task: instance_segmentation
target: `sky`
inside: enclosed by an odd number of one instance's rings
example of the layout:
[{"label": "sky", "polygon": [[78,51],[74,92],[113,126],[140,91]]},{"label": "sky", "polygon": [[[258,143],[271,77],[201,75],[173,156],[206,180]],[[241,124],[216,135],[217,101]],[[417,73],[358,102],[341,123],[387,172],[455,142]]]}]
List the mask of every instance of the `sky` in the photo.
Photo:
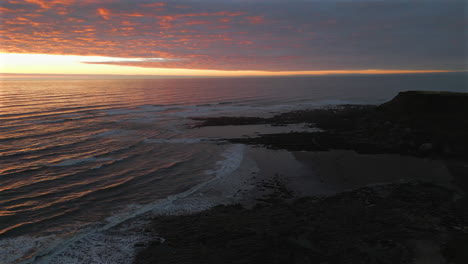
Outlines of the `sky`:
[{"label": "sky", "polygon": [[451,71],[463,71],[467,69],[466,60],[467,56],[466,0],[291,0],[287,1],[265,0],[187,0],[181,1],[115,0],[0,0],[0,74],[117,74],[140,75],[199,75],[206,76],[324,74],[333,73],[385,73]]}]

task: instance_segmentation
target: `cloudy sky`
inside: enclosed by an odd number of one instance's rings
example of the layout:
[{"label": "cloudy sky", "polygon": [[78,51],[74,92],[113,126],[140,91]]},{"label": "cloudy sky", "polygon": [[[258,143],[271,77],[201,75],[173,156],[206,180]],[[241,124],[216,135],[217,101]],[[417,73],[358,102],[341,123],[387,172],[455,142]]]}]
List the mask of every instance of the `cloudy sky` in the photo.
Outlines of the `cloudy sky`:
[{"label": "cloudy sky", "polygon": [[[188,69],[192,70],[286,72],[387,70],[391,71],[466,70],[466,2],[455,0],[366,0],[326,0],[279,1],[207,0],[162,1],[132,0],[0,0],[0,57],[3,61],[0,70],[5,73],[92,73],[97,69],[111,69],[105,73],[166,73],[173,69]],[[68,65],[72,60],[75,66]]]}]

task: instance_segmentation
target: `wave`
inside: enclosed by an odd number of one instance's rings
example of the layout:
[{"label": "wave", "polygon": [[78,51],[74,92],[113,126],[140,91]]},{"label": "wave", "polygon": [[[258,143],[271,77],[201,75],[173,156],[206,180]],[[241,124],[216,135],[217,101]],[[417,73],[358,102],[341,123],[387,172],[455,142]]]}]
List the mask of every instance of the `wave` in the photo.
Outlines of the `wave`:
[{"label": "wave", "polygon": [[[34,120],[28,121],[28,123],[37,124],[52,124],[57,123],[74,122],[79,121],[90,120],[98,118],[100,116],[79,116],[78,114],[78,117],[66,117],[61,119],[43,120]],[[60,117],[63,117],[61,114]],[[74,115],[69,115],[72,116]]]},{"label": "wave", "polygon": [[98,138],[103,137],[118,136],[122,136],[127,134],[131,132],[127,130],[116,129],[114,130],[109,130],[102,132],[97,133],[92,135],[92,137]]},{"label": "wave", "polygon": [[100,111],[105,110],[118,105],[115,104],[111,105],[98,105],[78,107],[62,108],[44,111],[43,110],[39,111],[24,112],[7,114],[0,114],[0,120],[4,121],[9,120],[16,120],[14,121],[27,120],[41,118],[41,119],[53,117],[58,117],[66,115],[90,113],[96,111]]},{"label": "wave", "polygon": [[235,103],[231,101],[225,101],[223,102],[208,103],[195,105],[197,107],[201,107],[214,106],[227,105]]},{"label": "wave", "polygon": [[[38,209],[49,208],[52,206],[64,205],[80,198],[79,203],[86,207],[86,203],[98,197],[102,203],[102,195],[108,197],[108,191],[123,186],[127,186],[131,181],[133,186],[141,186],[145,188],[146,184],[163,179],[163,176],[155,177],[155,174],[177,166],[186,161],[186,157],[162,163],[156,164],[152,167],[136,165],[136,168],[128,167],[110,172],[94,173],[86,170],[98,169],[96,167],[108,166],[112,164],[133,158],[138,157],[138,153],[124,159],[114,160],[110,163],[105,163],[73,173],[64,175],[60,174],[54,176],[49,173],[43,173],[48,176],[36,180],[32,183],[27,181],[22,184],[16,182],[12,185],[7,185],[11,191],[4,192],[6,198],[0,202],[6,214],[12,209],[14,213],[23,213],[27,211],[36,211],[39,213]],[[6,195],[12,192],[23,193],[23,195],[8,199]],[[42,201],[39,203],[29,203],[32,198],[36,201]],[[84,160],[99,160],[93,157]],[[83,200],[84,196],[92,196],[88,199]]]},{"label": "wave", "polygon": [[46,248],[48,244],[49,244],[57,238],[51,235],[52,236],[35,237],[27,236],[23,236],[12,238],[5,238],[0,241],[0,263],[17,263],[25,260],[31,257],[30,255],[32,250],[42,250]]},{"label": "wave", "polygon": [[89,158],[77,159],[72,159],[66,160],[62,162],[57,164],[51,165],[53,167],[60,166],[58,167],[68,166],[72,166],[80,163],[89,162],[97,162],[108,161],[113,160],[109,158],[105,158],[87,157]]},{"label": "wave", "polygon": [[228,101],[224,101],[222,102],[208,103],[204,104],[190,105],[182,105],[178,104],[172,105],[142,105],[135,108],[111,109],[104,110],[105,114],[111,116],[130,116],[132,121],[134,118],[134,116],[155,117],[153,116],[148,116],[148,114],[157,113],[158,118],[162,115],[174,116],[183,117],[194,115],[198,115],[202,113],[208,113],[214,111],[230,111],[234,109],[242,109],[245,107],[239,106],[234,106],[234,102]]},{"label": "wave", "polygon": [[217,162],[218,166],[218,168],[213,172],[216,176],[218,178],[225,177],[225,176],[230,174],[238,168],[239,168],[244,156],[244,146],[239,144],[238,145],[231,146],[233,147],[227,149],[222,155],[225,159]]},{"label": "wave", "polygon": [[295,103],[287,104],[281,104],[257,106],[239,104],[239,102],[229,101],[223,101],[219,102],[193,105],[155,105],[142,105],[135,108],[109,109],[102,111],[109,116],[122,116],[124,119],[115,120],[115,122],[124,122],[128,121],[137,122],[149,123],[157,121],[164,117],[181,118],[186,118],[202,116],[210,116],[225,115],[229,116],[236,115],[247,115],[245,114],[261,115],[301,109],[305,108],[327,106],[333,103],[332,101],[314,102],[299,104]]},{"label": "wave", "polygon": [[79,133],[81,137],[85,137],[89,135],[87,134],[82,135],[84,128],[82,127],[72,127],[70,128],[64,128],[58,129],[54,131],[50,131],[43,133],[37,133],[37,130],[29,130],[34,132],[34,134],[25,134],[27,135],[21,134],[16,134],[9,137],[7,137],[0,139],[0,142],[5,142],[5,143],[18,140],[29,139],[38,139],[36,140],[42,139],[40,140],[54,137],[54,138],[65,135],[69,136],[74,132],[75,132]]},{"label": "wave", "polygon": [[[47,145],[42,142],[37,142],[34,144],[27,144],[27,149],[23,148],[18,144],[15,146],[15,149],[10,149],[4,150],[1,154],[0,152],[0,157],[4,159],[7,158],[13,158],[13,157],[17,159],[24,156],[32,156],[33,158],[37,157],[37,158],[41,157],[44,152],[56,152],[60,153],[60,151],[67,149],[71,149],[89,141],[89,139],[85,137],[73,137],[66,141],[61,143],[49,144]],[[95,134],[90,137],[96,136]]]},{"label": "wave", "polygon": [[159,112],[169,110],[180,109],[184,107],[179,104],[170,104],[168,105],[146,105],[138,106],[138,108],[146,111],[153,112]]},{"label": "wave", "polygon": [[[142,144],[140,143],[131,145],[115,143],[111,140],[106,142],[88,141],[76,142],[37,150],[9,155],[3,157],[5,166],[0,172],[4,176],[0,184],[0,188],[7,186],[12,187],[22,181],[28,181],[37,182],[42,181],[42,178],[53,178],[51,174],[64,173],[65,171],[56,169],[51,171],[49,168],[56,168],[69,166],[80,165],[80,167],[74,168],[73,171],[87,169],[81,164],[92,163],[104,163],[109,164],[108,161],[119,160],[131,157],[134,153],[125,152]],[[50,175],[41,177],[44,173]]]},{"label": "wave", "polygon": [[[39,165],[30,164],[26,167],[4,171],[3,174],[8,177],[0,184],[0,188],[2,188],[2,192],[21,191],[18,189],[28,186],[30,187],[34,185],[48,183],[59,180],[76,176],[84,172],[89,169],[98,169],[107,166],[114,165],[119,162],[134,158],[139,154],[139,152],[133,153],[127,152],[140,144],[136,144],[111,151],[107,151],[97,156],[89,156],[85,158],[65,159],[51,165],[37,164]],[[61,168],[71,166],[80,165],[84,163],[96,163],[95,167],[85,167],[78,170],[73,170],[73,172],[66,173],[65,174]],[[112,158],[104,157],[112,154],[114,154],[118,156]],[[29,178],[34,171],[34,182]],[[80,180],[85,180],[82,176]],[[27,192],[28,196],[32,192]],[[118,155],[124,153],[126,155]]]}]

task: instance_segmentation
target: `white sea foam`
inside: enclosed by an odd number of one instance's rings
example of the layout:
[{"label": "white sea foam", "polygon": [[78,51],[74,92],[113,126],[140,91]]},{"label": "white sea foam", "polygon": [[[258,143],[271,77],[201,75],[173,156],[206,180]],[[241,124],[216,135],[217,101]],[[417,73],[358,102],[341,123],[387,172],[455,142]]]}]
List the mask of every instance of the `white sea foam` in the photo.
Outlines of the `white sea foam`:
[{"label": "white sea foam", "polygon": [[35,237],[25,236],[20,237],[0,239],[0,263],[15,263],[21,259],[31,254],[31,252],[44,249],[54,238],[54,236]]},{"label": "white sea foam", "polygon": [[[136,109],[115,109],[105,110],[107,115],[121,115],[129,117],[130,113],[132,116],[130,119],[120,120],[120,122],[126,121],[139,122],[143,122],[147,123],[163,116],[170,116],[182,118],[188,118],[202,116],[233,116],[244,115],[265,116],[269,116],[283,112],[303,109],[318,108],[340,105],[341,104],[356,104],[356,102],[342,100],[338,100],[326,99],[328,100],[316,101],[309,101],[297,102],[289,104],[280,104],[259,106],[245,105],[238,105],[231,103],[211,103],[200,105],[170,106],[160,106],[144,105],[140,106]],[[168,110],[178,110],[176,111],[164,112]],[[157,116],[153,115],[157,112]]]},{"label": "white sea foam", "polygon": [[[139,106],[135,109],[109,109],[103,111],[108,115],[126,115],[130,114],[139,116],[145,114],[158,112],[158,115],[163,115],[183,117],[190,117],[204,115],[220,115],[259,114],[263,115],[266,113],[276,113],[307,108],[316,108],[346,104],[365,104],[370,102],[358,101],[353,101],[336,99],[312,100],[306,99],[302,101],[295,101],[285,104],[278,104],[258,106],[246,105],[240,105],[233,102],[220,102],[195,105],[143,105]],[[168,110],[178,110],[165,113],[160,113]]]},{"label": "white sea foam", "polygon": [[149,113],[161,112],[169,110],[191,108],[196,106],[177,106],[171,105],[163,106],[145,105],[141,105],[136,108],[128,109],[109,109],[103,110],[104,113],[109,116],[120,115],[127,115],[131,114],[134,115]]},{"label": "white sea foam", "polygon": [[221,161],[218,161],[217,164],[219,165],[215,173],[217,178],[220,178],[230,174],[231,173],[240,166],[241,163],[243,159],[244,153],[244,146],[240,144],[236,144],[238,145],[234,145],[226,150],[222,155],[225,159]]},{"label": "white sea foam", "polygon": [[120,227],[110,232],[94,232],[71,244],[64,250],[57,254],[52,258],[38,259],[35,263],[60,264],[64,263],[71,264],[103,264],[107,263],[112,264],[121,264],[130,263],[138,248],[136,245],[145,245],[150,241],[155,239],[151,234],[143,231],[142,228],[147,223],[142,221],[138,222],[130,226]]}]

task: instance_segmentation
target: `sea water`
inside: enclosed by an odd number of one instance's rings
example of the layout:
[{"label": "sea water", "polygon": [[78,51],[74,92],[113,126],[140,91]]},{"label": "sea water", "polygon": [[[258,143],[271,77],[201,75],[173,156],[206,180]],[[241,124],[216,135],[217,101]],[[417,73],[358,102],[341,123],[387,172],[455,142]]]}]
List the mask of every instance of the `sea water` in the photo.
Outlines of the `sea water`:
[{"label": "sea water", "polygon": [[342,104],[379,104],[392,98],[400,91],[412,90],[453,91],[467,92],[466,75],[461,73],[443,74],[288,77],[260,78],[211,78],[100,80],[54,80],[50,79],[0,80],[0,263],[129,263],[135,251],[135,244],[154,239],[142,230],[151,215],[200,211],[220,203],[235,202],[234,194],[256,168],[254,162],[245,156],[245,147],[241,145],[220,144],[217,135],[202,138],[191,126],[195,123],[191,117],[238,115],[263,116],[298,109],[321,107]]}]

